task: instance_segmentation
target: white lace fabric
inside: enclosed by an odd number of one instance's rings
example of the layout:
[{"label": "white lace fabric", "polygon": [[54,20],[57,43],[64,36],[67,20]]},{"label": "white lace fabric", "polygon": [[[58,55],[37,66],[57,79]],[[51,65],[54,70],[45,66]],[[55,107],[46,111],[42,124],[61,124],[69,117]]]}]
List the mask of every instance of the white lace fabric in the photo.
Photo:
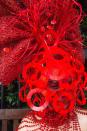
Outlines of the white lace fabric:
[{"label": "white lace fabric", "polygon": [[22,119],[21,124],[19,126],[17,131],[87,131],[87,117],[86,113],[83,112],[87,112],[87,111],[82,110],[81,109],[79,113],[77,109],[75,112],[76,112],[76,115],[75,119],[71,121],[67,124],[61,125],[63,126],[59,126],[55,128],[54,128],[50,126],[48,128],[48,125],[44,125],[46,124],[40,122],[41,119],[38,119],[38,121],[35,121],[35,117],[32,116],[34,115],[30,115],[30,114],[26,116],[26,117]]},{"label": "white lace fabric", "polygon": [[81,130],[82,131],[87,131],[87,110],[83,109],[76,109],[77,117],[78,115],[78,120]]}]

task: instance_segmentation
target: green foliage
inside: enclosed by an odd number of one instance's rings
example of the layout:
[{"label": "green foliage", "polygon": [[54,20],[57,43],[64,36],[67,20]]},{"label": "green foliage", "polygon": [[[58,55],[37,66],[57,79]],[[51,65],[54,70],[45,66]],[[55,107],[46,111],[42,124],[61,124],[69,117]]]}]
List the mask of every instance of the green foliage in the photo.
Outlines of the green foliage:
[{"label": "green foliage", "polygon": [[19,99],[18,94],[19,90],[18,85],[18,81],[16,80],[14,81],[10,84],[9,83],[8,87],[4,88],[4,103],[5,103],[4,107],[7,108],[21,108],[19,107],[24,108],[28,108],[27,104],[26,103],[22,103]]},{"label": "green foliage", "polygon": [[4,88],[4,99],[5,105],[3,105],[7,108],[13,108],[18,107],[19,103],[18,94],[18,88],[17,88],[15,83],[16,83],[16,81],[12,83],[8,86],[9,87]]},{"label": "green foliage", "polygon": [[81,25],[81,30],[84,41],[84,45],[87,45],[87,17],[85,17],[84,20]]}]

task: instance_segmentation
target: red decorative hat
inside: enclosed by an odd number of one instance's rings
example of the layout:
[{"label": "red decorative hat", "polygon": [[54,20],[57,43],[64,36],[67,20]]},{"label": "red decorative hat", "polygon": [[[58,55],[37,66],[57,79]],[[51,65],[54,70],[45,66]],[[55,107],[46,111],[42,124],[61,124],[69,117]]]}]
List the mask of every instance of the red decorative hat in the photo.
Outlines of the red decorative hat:
[{"label": "red decorative hat", "polygon": [[58,119],[64,122],[65,118],[69,115],[71,111],[73,111],[76,104],[77,103],[81,105],[85,104],[86,100],[83,92],[86,86],[86,75],[84,67],[84,56],[82,44],[82,39],[80,29],[80,23],[82,19],[82,9],[81,5],[74,0],[16,0],[18,1],[12,0],[0,0],[0,59],[0,80],[2,84],[7,85],[16,78],[20,78],[19,77],[20,72],[22,75],[22,80],[23,86],[20,90],[19,95],[20,100],[27,103],[30,108],[36,113],[42,117],[47,121],[47,119],[51,119],[51,113],[55,114],[52,117],[58,116],[54,119]]}]

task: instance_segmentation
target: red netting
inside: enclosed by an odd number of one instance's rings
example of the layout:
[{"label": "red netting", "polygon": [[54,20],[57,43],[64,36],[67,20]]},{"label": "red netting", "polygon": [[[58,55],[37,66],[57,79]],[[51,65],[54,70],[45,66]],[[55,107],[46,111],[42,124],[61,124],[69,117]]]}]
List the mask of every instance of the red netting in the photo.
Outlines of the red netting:
[{"label": "red netting", "polygon": [[[55,36],[55,43],[62,48],[77,58],[82,61],[84,61],[82,47],[81,43],[82,41],[80,33],[79,26],[81,19],[81,6],[78,4],[73,0],[49,0],[47,1],[43,0],[37,1],[39,0],[31,0],[33,1],[27,0],[16,0],[18,1],[12,0],[0,0],[0,52],[0,80],[3,84],[7,85],[9,83],[18,76],[18,75],[22,70],[22,68],[25,63],[26,62],[31,61],[36,54],[37,50],[42,44],[44,40],[44,36],[45,37],[47,33],[49,35],[46,37],[51,37],[50,35],[50,31],[52,28],[51,35]],[[53,39],[50,43],[51,44],[54,42]],[[48,39],[48,43],[49,45],[49,40]]]}]

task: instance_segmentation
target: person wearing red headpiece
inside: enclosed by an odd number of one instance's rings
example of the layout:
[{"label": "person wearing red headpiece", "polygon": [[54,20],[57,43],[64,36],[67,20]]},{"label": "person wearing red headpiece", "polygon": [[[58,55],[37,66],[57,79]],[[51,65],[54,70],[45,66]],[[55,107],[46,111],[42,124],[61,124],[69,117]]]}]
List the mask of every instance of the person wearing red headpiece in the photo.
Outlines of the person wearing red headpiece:
[{"label": "person wearing red headpiece", "polygon": [[[27,103],[27,104],[32,111],[23,119],[17,130],[20,131],[53,131],[87,131],[87,126],[86,128],[87,120],[87,115],[86,111],[81,111],[83,110],[77,108],[76,105],[86,105],[86,99],[84,93],[86,89],[87,81],[87,74],[84,67],[84,57],[83,46],[82,42],[83,42],[80,30],[80,24],[82,20],[82,7],[77,1],[73,0],[16,0],[18,1],[12,0],[0,0],[0,81],[3,85],[7,85],[11,82],[16,78],[21,82],[23,86],[21,88],[19,92],[19,99],[23,102]],[[19,74],[23,74],[21,78],[19,78]]]}]

